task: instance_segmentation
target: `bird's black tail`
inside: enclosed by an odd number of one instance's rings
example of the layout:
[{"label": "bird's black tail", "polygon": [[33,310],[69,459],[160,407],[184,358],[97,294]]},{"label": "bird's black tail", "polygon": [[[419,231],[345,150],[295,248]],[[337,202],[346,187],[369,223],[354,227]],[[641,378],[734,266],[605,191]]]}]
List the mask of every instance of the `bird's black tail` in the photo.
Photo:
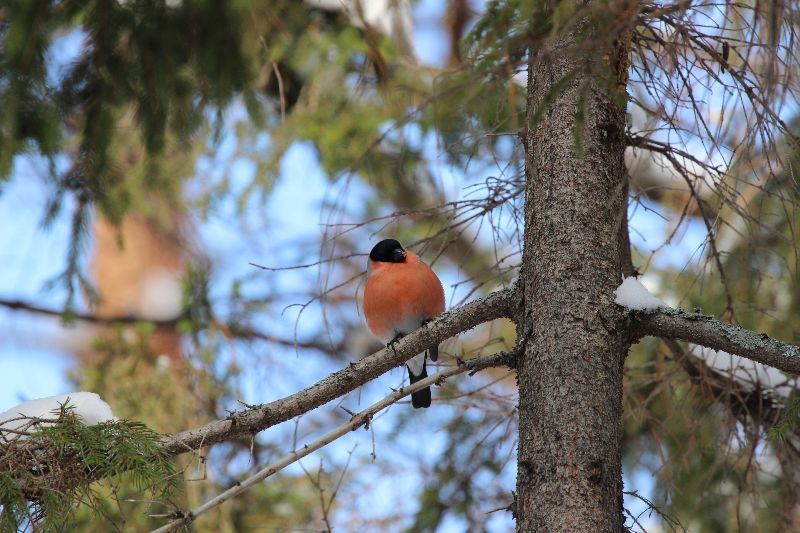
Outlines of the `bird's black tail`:
[{"label": "bird's black tail", "polygon": [[[411,397],[413,408],[430,408],[432,396],[430,387],[425,388],[412,393]],[[410,385],[413,384],[427,377],[426,365],[424,362],[423,365],[422,372],[416,376],[412,374],[410,369],[408,369]]]}]

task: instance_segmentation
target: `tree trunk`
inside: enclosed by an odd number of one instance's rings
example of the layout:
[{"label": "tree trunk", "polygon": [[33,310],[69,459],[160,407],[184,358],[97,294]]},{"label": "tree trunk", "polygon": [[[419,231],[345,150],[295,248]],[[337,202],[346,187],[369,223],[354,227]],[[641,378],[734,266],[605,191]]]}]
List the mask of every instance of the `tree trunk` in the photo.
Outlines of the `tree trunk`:
[{"label": "tree trunk", "polygon": [[[528,131],[526,135],[526,174],[527,180],[522,281],[523,297],[518,324],[523,350],[518,363],[519,395],[519,439],[516,513],[518,532],[616,532],[622,529],[621,433],[622,427],[622,365],[629,346],[621,312],[613,302],[613,290],[621,282],[620,225],[626,221],[626,171],[624,165],[625,112],[601,85],[586,77],[586,59],[568,51],[574,41],[568,36],[532,54],[528,72]],[[580,138],[583,150],[576,149],[575,128],[582,83],[587,88]],[[624,89],[624,59],[609,66],[620,71],[620,88]],[[573,70],[582,73],[565,85],[561,81]],[[622,48],[606,57],[626,58],[625,44]],[[534,124],[533,115],[541,105],[545,110]],[[557,85],[562,85],[555,94],[548,94]]]}]

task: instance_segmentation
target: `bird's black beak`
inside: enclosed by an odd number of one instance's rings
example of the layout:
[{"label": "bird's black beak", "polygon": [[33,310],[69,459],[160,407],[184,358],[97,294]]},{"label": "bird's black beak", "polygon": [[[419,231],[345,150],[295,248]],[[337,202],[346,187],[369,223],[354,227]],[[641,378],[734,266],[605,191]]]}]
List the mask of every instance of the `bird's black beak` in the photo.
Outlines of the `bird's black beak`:
[{"label": "bird's black beak", "polygon": [[392,256],[393,262],[404,262],[406,258],[406,254],[405,250],[401,249],[396,249],[392,251]]}]

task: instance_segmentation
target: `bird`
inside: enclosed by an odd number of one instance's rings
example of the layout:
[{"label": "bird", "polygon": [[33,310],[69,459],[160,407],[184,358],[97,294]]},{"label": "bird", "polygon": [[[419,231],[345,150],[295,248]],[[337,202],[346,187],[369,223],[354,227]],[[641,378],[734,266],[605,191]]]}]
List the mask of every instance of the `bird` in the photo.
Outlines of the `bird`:
[{"label": "bird", "polygon": [[[395,239],[384,239],[377,243],[369,254],[367,279],[363,299],[364,314],[369,331],[389,347],[401,338],[442,314],[445,309],[444,289],[440,280],[430,267],[421,261],[418,255],[406,249]],[[434,363],[438,358],[438,345],[406,361],[411,385],[428,376],[426,368],[428,353]],[[431,404],[431,391],[429,387],[412,393],[412,404],[414,408],[428,408]]]}]

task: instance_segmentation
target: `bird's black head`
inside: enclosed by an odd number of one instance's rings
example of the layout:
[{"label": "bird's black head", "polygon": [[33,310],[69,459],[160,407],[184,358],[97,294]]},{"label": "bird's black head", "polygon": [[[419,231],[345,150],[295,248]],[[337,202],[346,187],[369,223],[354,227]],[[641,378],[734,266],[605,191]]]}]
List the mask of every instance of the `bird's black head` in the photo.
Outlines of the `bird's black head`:
[{"label": "bird's black head", "polygon": [[406,257],[406,252],[397,240],[393,239],[385,239],[376,244],[371,251],[369,256],[370,260],[380,262],[400,263],[405,261]]}]

